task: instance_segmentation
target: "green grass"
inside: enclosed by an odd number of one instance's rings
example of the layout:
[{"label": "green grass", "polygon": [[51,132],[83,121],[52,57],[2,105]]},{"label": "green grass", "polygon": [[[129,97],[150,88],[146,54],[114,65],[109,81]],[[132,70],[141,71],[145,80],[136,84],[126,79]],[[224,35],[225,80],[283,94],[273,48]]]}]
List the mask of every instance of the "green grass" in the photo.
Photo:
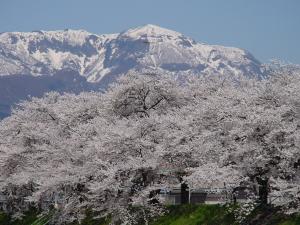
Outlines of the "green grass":
[{"label": "green grass", "polygon": [[280,214],[276,214],[274,215],[268,219],[266,220],[269,220],[264,223],[266,225],[300,225],[300,215],[287,216],[287,215]]},{"label": "green grass", "polygon": [[[169,213],[159,218],[155,221],[149,225],[239,225],[239,222],[235,221],[234,215],[228,212],[228,206],[212,205],[180,205],[178,206],[172,206],[168,207]],[[247,224],[256,225],[300,225],[300,215],[285,215],[279,212],[274,209],[269,209],[257,208],[247,219],[243,225]],[[229,206],[232,207],[238,207],[236,206]]]},{"label": "green grass", "polygon": [[281,215],[277,216],[275,216],[268,221],[269,222],[264,223],[264,225],[300,225],[300,216],[297,216],[285,217]]},{"label": "green grass", "polygon": [[276,208],[268,206],[260,206],[262,207],[258,207],[252,211],[252,212],[246,220],[247,224],[251,222],[251,225],[279,225],[300,225],[300,214],[287,215],[282,213],[279,208]]},{"label": "green grass", "polygon": [[228,214],[225,206],[213,205],[183,205],[181,206],[172,206],[168,207],[169,213],[159,218],[150,225],[210,225],[236,225],[233,214]]},{"label": "green grass", "polygon": [[[0,225],[44,225],[48,224],[48,222],[53,214],[53,211],[48,214],[43,216],[34,210],[29,210],[25,215],[22,220],[11,220],[11,218],[7,215],[1,212],[0,213]],[[84,220],[82,221],[80,225],[109,225],[110,219],[110,218],[93,219],[93,213],[89,210],[87,210],[86,216]],[[74,222],[69,224],[67,225],[79,225],[79,223],[78,222]]]},{"label": "green grass", "polygon": [[[165,215],[158,218],[150,223],[150,225],[239,225],[239,223],[235,221],[233,214],[229,213],[228,206],[212,205],[180,205],[176,206],[168,206],[168,213]],[[257,225],[300,225],[300,215],[292,215],[288,216],[280,213],[273,209],[267,209],[257,208],[249,217],[246,224]],[[26,216],[21,221],[19,220],[11,222],[10,217],[5,214],[0,212],[0,225],[44,225],[51,216],[47,215],[44,216],[39,219],[37,211],[32,210],[24,215]],[[97,219],[93,219],[93,212],[87,209],[86,218],[82,221],[81,225],[109,225],[110,218]],[[78,221],[67,225],[79,225]],[[144,225],[143,223],[138,225]]]},{"label": "green grass", "polygon": [[2,212],[0,212],[0,223],[1,225],[4,224],[2,225],[7,224],[7,221],[9,221],[9,217],[5,214]]},{"label": "green grass", "polygon": [[290,218],[286,218],[284,222],[283,220],[279,225],[299,225],[300,223],[300,215],[296,215],[292,216]]},{"label": "green grass", "polygon": [[37,218],[38,213],[34,210],[29,210],[24,216],[22,219],[23,220],[14,220],[12,223],[11,217],[1,212],[0,213],[0,225],[31,225]]},{"label": "green grass", "polygon": [[[94,215],[95,216],[93,212],[91,211],[93,210],[87,210],[86,212],[86,216],[83,220],[80,225],[109,225],[111,220],[112,219],[108,217],[104,218],[94,219]],[[73,223],[67,225],[79,225],[78,221]]]}]

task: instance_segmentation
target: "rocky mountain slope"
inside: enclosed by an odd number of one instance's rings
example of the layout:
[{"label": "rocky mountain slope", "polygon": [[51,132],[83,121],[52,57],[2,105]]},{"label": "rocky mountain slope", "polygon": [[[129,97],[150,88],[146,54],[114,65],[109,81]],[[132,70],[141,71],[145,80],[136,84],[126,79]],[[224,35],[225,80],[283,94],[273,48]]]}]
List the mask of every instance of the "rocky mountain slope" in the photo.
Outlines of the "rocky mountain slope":
[{"label": "rocky mountain slope", "polygon": [[40,96],[45,92],[53,90],[62,92],[66,91],[75,92],[86,90],[97,90],[101,88],[105,88],[119,76],[133,70],[141,72],[154,71],[179,75],[194,74],[225,74],[238,75],[242,74],[249,77],[263,77],[261,70],[261,64],[248,52],[242,49],[198,43],[180,33],[152,25],[147,25],[116,34],[98,35],[81,30],[48,31],[20,32],[10,32],[0,34],[0,88],[0,113],[8,115],[10,106],[21,99],[25,99],[28,95],[35,96]]}]

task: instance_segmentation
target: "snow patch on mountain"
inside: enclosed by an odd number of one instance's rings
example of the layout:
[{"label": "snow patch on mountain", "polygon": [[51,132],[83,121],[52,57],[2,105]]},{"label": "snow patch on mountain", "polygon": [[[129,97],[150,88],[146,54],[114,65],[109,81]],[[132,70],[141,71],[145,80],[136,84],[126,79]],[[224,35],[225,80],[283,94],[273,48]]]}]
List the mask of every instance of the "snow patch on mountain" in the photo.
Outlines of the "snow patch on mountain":
[{"label": "snow patch on mountain", "polygon": [[12,32],[0,34],[0,76],[19,74],[29,74],[34,76],[55,74],[59,71],[74,71],[85,77],[90,82],[100,82],[104,79],[107,83],[112,78],[125,73],[133,69],[139,71],[146,69],[153,69],[163,71],[170,73],[221,74],[230,73],[234,75],[243,74],[247,76],[261,76],[260,67],[260,63],[249,53],[241,49],[198,43],[180,33],[153,25],[147,25],[125,31],[118,34],[102,35],[96,35],[83,30],[33,31],[35,32]]},{"label": "snow patch on mountain", "polygon": [[165,38],[170,40],[171,39],[182,36],[182,34],[178,33],[178,32],[163,28],[155,25],[149,24],[148,25],[142,26],[136,28],[130,29],[122,33],[121,34],[122,37],[126,37],[134,39],[147,38]]}]

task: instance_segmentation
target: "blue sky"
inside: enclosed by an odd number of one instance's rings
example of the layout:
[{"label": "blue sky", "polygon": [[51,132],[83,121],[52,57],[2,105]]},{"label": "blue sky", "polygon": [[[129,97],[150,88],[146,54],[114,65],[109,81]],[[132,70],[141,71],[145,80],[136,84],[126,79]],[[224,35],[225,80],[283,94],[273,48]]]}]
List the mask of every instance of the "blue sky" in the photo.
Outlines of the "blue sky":
[{"label": "blue sky", "polygon": [[255,57],[264,62],[274,58],[300,64],[300,0],[147,0],[61,0],[0,0],[0,32],[11,31],[53,30],[69,28],[74,29],[84,29],[94,33],[114,33],[145,24],[154,24],[181,32],[197,41],[213,44],[238,47],[249,50]]}]

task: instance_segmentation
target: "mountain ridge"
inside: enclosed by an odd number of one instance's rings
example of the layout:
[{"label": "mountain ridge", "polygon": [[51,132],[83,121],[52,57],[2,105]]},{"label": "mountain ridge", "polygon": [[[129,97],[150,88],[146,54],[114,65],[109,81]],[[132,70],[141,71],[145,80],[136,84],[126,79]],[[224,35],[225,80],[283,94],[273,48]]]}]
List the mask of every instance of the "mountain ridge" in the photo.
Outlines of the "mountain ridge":
[{"label": "mountain ridge", "polygon": [[14,32],[2,33],[0,36],[0,75],[27,74],[36,75],[49,74],[53,74],[61,70],[73,70],[86,77],[88,82],[100,82],[102,78],[110,74],[123,74],[127,72],[131,69],[136,69],[140,67],[148,67],[154,69],[162,69],[171,72],[175,70],[186,71],[189,69],[195,74],[202,73],[215,73],[215,74],[228,72],[236,74],[242,72],[249,76],[262,75],[259,71],[260,63],[248,52],[238,48],[198,43],[192,39],[187,37],[180,33],[153,25],[149,24],[140,27],[127,30],[117,34],[102,34],[104,35],[93,34],[83,30],[68,30],[24,32]]},{"label": "mountain ridge", "polygon": [[91,91],[104,90],[120,76],[131,71],[142,73],[150,71],[180,76],[193,75],[222,75],[229,74],[233,76],[243,76],[262,79],[264,75],[261,69],[261,63],[249,52],[238,48],[204,44],[196,41],[178,32],[154,25],[150,24],[130,29],[119,33],[111,34],[94,34],[84,30],[71,30],[71,29],[51,31],[15,32],[0,33],[0,83],[2,87],[0,91],[0,115],[8,115],[12,106],[21,100],[27,99],[31,96],[40,97],[46,92],[52,91],[65,92]]}]

